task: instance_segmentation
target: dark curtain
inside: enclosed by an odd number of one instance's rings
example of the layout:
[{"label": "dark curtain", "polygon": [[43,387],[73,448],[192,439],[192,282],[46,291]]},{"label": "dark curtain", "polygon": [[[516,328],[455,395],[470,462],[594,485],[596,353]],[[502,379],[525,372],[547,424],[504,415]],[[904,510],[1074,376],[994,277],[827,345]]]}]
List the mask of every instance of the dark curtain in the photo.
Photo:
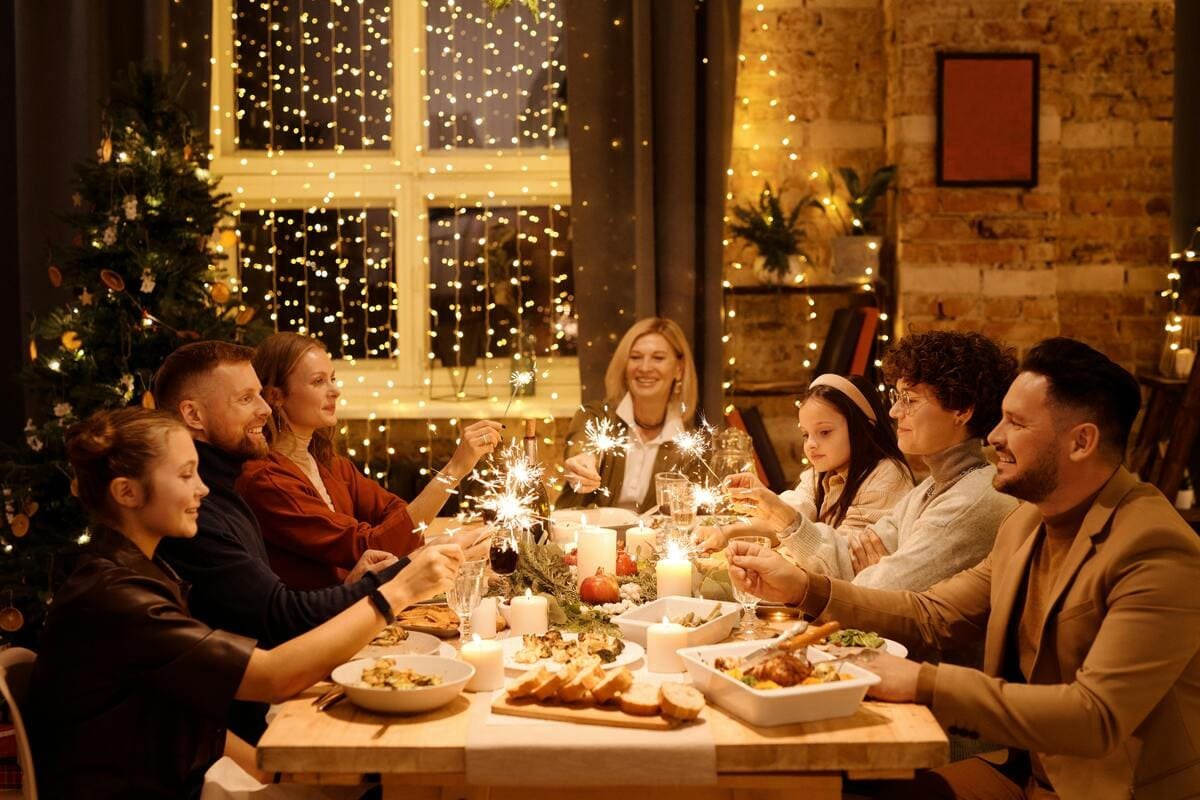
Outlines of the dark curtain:
[{"label": "dark curtain", "polygon": [[567,0],[569,103],[575,291],[579,313],[579,359],[585,401],[603,397],[603,375],[617,341],[634,320],[658,314],[680,323],[695,350],[701,390],[700,407],[710,419],[721,419],[722,397],[721,296],[725,183],[730,151],[737,58],[740,0]]},{"label": "dark curtain", "polygon": [[[74,233],[56,216],[70,208],[74,163],[94,155],[99,142],[101,105],[108,96],[113,82],[132,61],[182,65],[191,71],[186,97],[197,125],[207,128],[211,0],[188,0],[182,4],[161,0],[16,0],[5,5],[0,44],[0,74],[4,132],[0,136],[0,162],[15,199],[15,256],[0,304],[4,338],[0,367],[7,377],[24,362],[30,315],[63,303],[67,298],[52,288],[46,278],[49,244],[67,241]],[[27,416],[20,392],[0,385],[0,439],[16,441]]]}]

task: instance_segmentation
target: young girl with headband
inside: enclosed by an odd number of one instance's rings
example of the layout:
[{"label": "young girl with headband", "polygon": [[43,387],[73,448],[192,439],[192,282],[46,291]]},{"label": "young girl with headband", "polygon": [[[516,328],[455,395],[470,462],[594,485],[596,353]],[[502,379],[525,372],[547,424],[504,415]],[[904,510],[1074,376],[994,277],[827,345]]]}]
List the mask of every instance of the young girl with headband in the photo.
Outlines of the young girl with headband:
[{"label": "young girl with headband", "polygon": [[809,465],[795,488],[776,495],[763,487],[750,472],[731,476],[726,483],[731,488],[754,489],[751,499],[762,508],[764,518],[749,525],[702,529],[698,537],[705,550],[722,549],[730,538],[753,533],[774,538],[782,527],[770,525],[769,519],[790,520],[800,515],[846,535],[862,530],[885,515],[912,487],[912,478],[876,390],[864,378],[825,374],[812,381],[807,394],[798,407],[798,424],[805,438],[804,451]]},{"label": "young girl with headband", "polygon": [[132,408],[98,413],[71,428],[65,444],[75,475],[73,490],[92,517],[92,540],[73,573],[54,595],[31,682],[32,738],[40,791],[44,797],[137,798],[192,798],[200,795],[206,772],[224,753],[249,772],[255,772],[253,747],[226,730],[228,710],[233,699],[280,703],[325,677],[336,666],[351,659],[404,607],[442,592],[451,584],[464,555],[456,544],[430,545],[413,555],[410,565],[342,613],[302,635],[269,650],[259,649],[253,639],[207,626],[189,614],[186,587],[156,552],[162,539],[195,537],[199,507],[209,490],[199,477],[193,439],[179,420],[167,412]]}]

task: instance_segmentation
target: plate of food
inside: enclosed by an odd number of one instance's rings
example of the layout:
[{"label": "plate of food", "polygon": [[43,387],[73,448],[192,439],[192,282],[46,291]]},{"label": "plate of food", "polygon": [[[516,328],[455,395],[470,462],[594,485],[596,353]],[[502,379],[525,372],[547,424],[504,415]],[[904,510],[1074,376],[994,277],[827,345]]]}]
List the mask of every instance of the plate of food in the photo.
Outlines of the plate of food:
[{"label": "plate of food", "polygon": [[885,638],[874,632],[851,628],[847,628],[836,631],[814,646],[834,656],[840,656],[858,652],[864,649],[882,650],[888,654],[903,658],[908,656],[908,649],[902,644],[893,640]]},{"label": "plate of food", "polygon": [[396,624],[410,631],[424,633],[444,639],[458,636],[459,618],[446,604],[419,604],[405,609],[396,615]]},{"label": "plate of food", "polygon": [[377,658],[387,655],[436,655],[439,649],[440,639],[430,634],[406,629],[397,622],[387,626],[357,654],[355,658]]},{"label": "plate of food", "polygon": [[581,670],[597,665],[605,670],[632,665],[644,656],[644,649],[638,644],[626,641],[615,635],[592,631],[587,631],[581,634],[552,630],[543,635],[529,634],[502,640],[504,655],[504,667],[511,670],[524,671],[543,667],[556,672],[568,663]]},{"label": "plate of food", "polygon": [[367,710],[388,713],[418,713],[435,709],[450,703],[458,696],[475,672],[474,666],[457,659],[423,655],[397,655],[374,659],[362,659],[349,662],[336,668],[331,676],[334,683],[341,687],[350,701]]}]

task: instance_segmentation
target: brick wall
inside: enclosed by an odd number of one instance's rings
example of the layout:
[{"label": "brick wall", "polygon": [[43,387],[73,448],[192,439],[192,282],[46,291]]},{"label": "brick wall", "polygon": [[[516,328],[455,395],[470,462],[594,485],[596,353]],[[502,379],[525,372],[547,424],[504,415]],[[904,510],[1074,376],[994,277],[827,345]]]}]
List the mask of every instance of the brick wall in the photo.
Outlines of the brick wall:
[{"label": "brick wall", "polygon": [[[1024,350],[1043,337],[1060,334],[1083,339],[1130,367],[1154,364],[1161,346],[1164,303],[1155,293],[1166,286],[1171,184],[1173,1],[1163,0],[775,0],[743,4],[743,68],[739,80],[731,184],[735,200],[753,194],[764,178],[789,184],[797,197],[813,166],[848,164],[864,172],[888,162],[901,168],[886,222],[895,250],[901,330],[940,328],[980,330]],[[996,188],[945,188],[935,186],[936,60],[937,51],[1035,51],[1040,54],[1039,185],[1031,190]],[[727,330],[739,380],[780,379],[781,373],[807,377],[799,361],[806,348],[805,320],[769,297],[748,308],[740,297]],[[763,406],[789,475],[799,473],[799,445],[791,404],[772,401]],[[734,239],[728,247],[729,281],[745,283],[751,254]],[[833,228],[817,220],[812,227],[817,260],[825,258]],[[820,337],[828,316],[814,323]]]}]

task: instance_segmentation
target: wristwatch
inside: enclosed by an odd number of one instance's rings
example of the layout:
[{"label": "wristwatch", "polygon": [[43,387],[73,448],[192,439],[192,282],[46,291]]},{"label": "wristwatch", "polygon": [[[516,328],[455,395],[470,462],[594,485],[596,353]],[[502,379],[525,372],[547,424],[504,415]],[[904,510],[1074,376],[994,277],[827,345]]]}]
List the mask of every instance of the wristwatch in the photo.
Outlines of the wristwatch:
[{"label": "wristwatch", "polygon": [[389,625],[395,623],[395,616],[390,604],[378,589],[373,589],[367,596]]}]

